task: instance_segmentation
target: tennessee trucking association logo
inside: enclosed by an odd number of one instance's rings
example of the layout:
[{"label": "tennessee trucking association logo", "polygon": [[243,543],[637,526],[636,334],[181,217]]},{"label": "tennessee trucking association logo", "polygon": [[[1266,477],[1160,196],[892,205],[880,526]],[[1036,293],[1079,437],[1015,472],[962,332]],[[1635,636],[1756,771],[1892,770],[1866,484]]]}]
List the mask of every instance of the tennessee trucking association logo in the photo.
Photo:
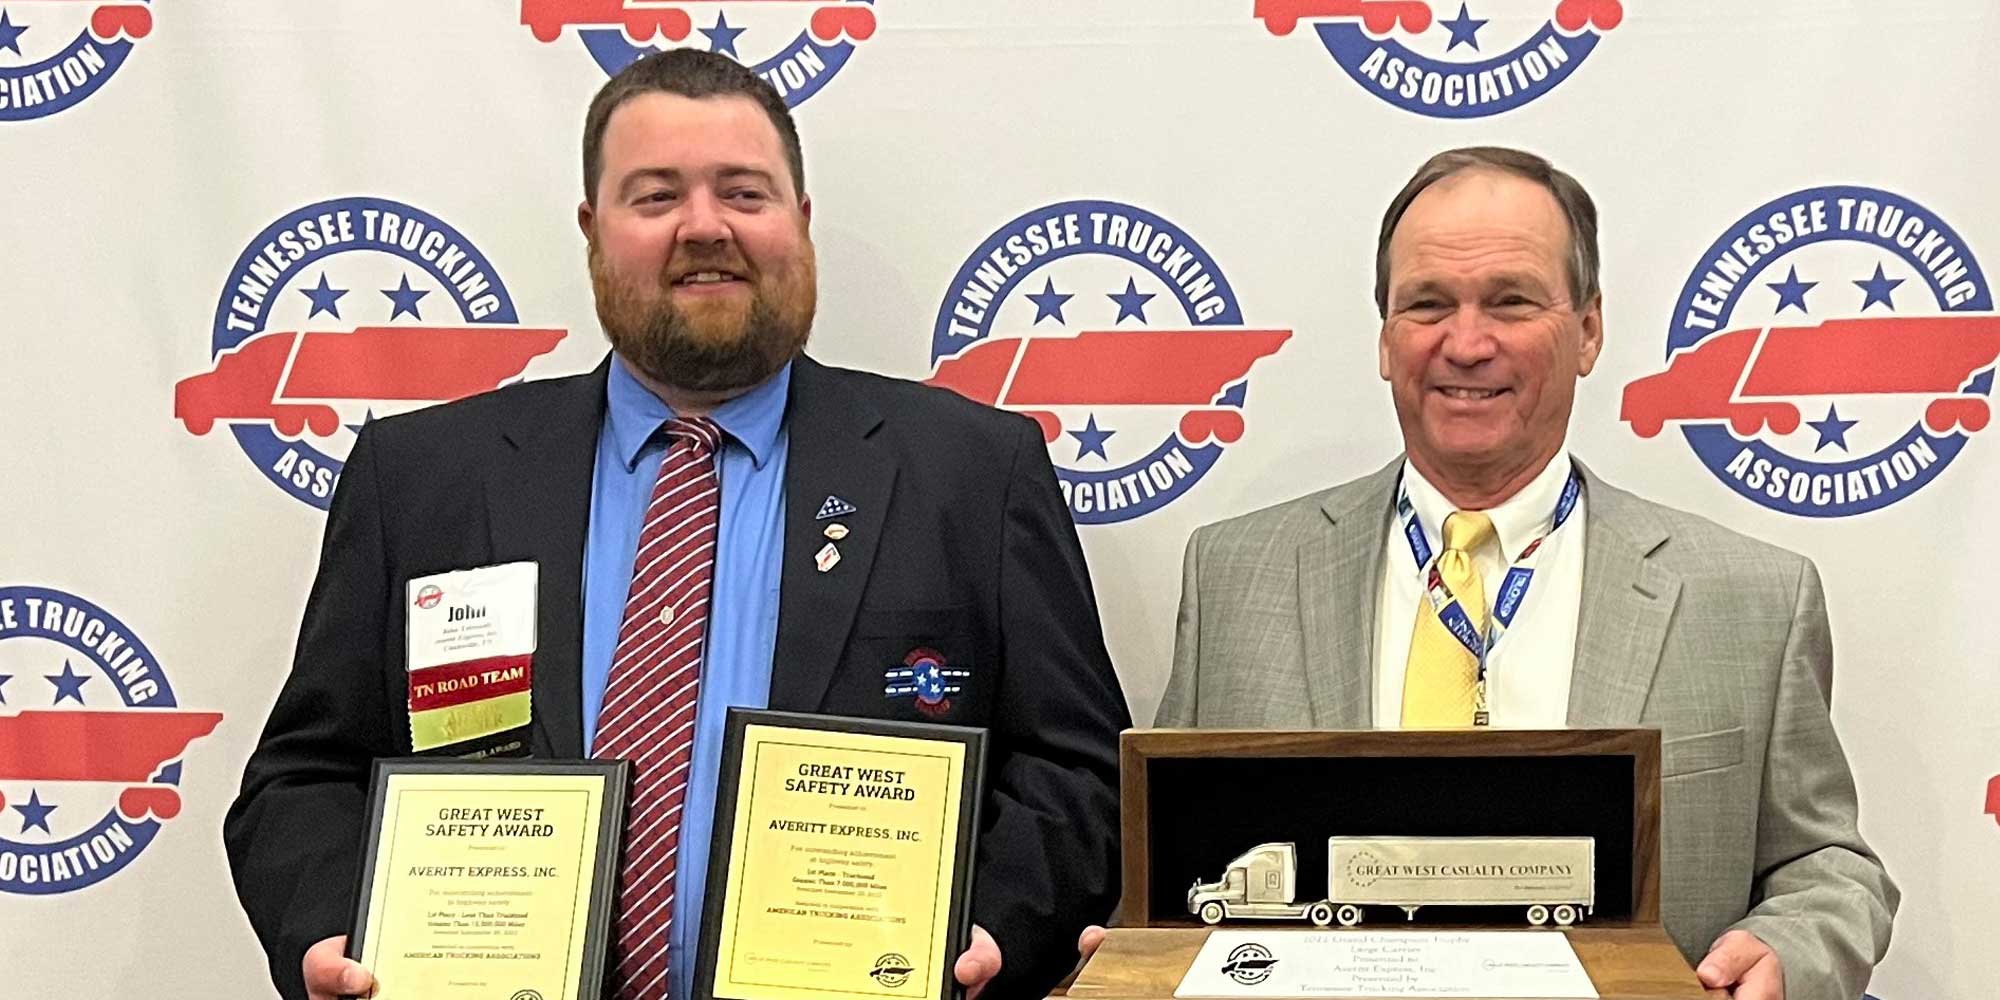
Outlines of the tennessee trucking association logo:
[{"label": "tennessee trucking association logo", "polygon": [[237,259],[223,287],[212,323],[210,369],[180,380],[174,388],[174,415],[196,436],[225,423],[243,451],[273,483],[303,502],[325,510],[354,436],[369,418],[490,390],[518,377],[532,359],[553,350],[567,331],[519,326],[511,299],[489,260],[459,231],[421,209],[381,198],[351,197],[314,203],[287,214],[256,235]]},{"label": "tennessee trucking association logo", "polygon": [[1867,187],[1829,186],[1797,191],[1758,207],[1730,226],[1703,255],[1680,293],[1667,333],[1667,369],[1632,381],[1624,390],[1620,417],[1646,439],[1675,424],[1702,463],[1731,490],[1774,511],[1809,517],[1841,517],[1879,509],[1909,496],[1937,478],[1989,421],[1994,362],[2000,355],[2000,324],[1983,271],[1958,233],[1927,208],[1897,193]]},{"label": "tennessee trucking association logo", "polygon": [[181,710],[169,682],[151,652],[122,622],[91,602],[63,591],[33,586],[0,586],[0,892],[27,895],[65,894],[97,883],[126,868],[180,812],[181,758],[191,742],[213,732],[222,714]]},{"label": "tennessee trucking association logo", "polygon": [[12,0],[0,5],[0,121],[20,121],[51,116],[86,100],[116,73],[138,41],[150,34],[154,23],[148,1],[117,3],[94,3],[71,0]]},{"label": "tennessee trucking association logo", "polygon": [[661,46],[698,45],[741,62],[772,86],[793,108],[820,91],[850,59],[857,44],[866,42],[876,31],[874,0],[687,0],[672,3],[632,2],[628,0],[522,0],[520,20],[539,42],[554,43],[570,28],[605,73],[613,74]]},{"label": "tennessee trucking association logo", "polygon": [[934,372],[927,381],[980,402],[1024,413],[1039,423],[1072,516],[1083,525],[1126,521],[1159,509],[1187,492],[1245,432],[1244,405],[1253,363],[1276,352],[1291,335],[1290,329],[1246,328],[1235,294],[1212,256],[1179,227],[1152,212],[1114,201],[1085,201],[1056,203],[1018,216],[987,238],[959,269],[936,318],[930,352]]},{"label": "tennessee trucking association logo", "polygon": [[1253,13],[1274,36],[1288,36],[1306,22],[1338,65],[1367,91],[1403,110],[1435,118],[1460,119],[1485,117],[1518,108],[1549,92],[1575,72],[1605,34],[1622,23],[1624,12],[1620,0],[1460,0],[1452,17],[1452,0],[1256,0]]}]

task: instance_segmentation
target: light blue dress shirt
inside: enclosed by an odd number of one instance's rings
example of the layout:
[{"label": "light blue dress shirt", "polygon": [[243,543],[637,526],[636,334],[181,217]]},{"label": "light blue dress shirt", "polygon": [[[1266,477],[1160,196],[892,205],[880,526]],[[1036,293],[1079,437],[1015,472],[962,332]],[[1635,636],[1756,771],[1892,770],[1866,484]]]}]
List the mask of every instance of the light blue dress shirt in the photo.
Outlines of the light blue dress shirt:
[{"label": "light blue dress shirt", "polygon": [[[711,416],[724,432],[720,461],[720,520],[698,700],[691,774],[683,808],[673,917],[669,935],[669,988],[674,999],[691,997],[727,707],[768,707],[777,625],[783,545],[784,483],[788,444],[784,420],[791,370],[789,364],[766,382],[717,408]],[[594,738],[631,580],[640,527],[666,448],[654,432],[675,414],[635,378],[615,354],[608,373],[606,414],[597,443],[585,557],[582,668],[582,723],[586,749]]]}]

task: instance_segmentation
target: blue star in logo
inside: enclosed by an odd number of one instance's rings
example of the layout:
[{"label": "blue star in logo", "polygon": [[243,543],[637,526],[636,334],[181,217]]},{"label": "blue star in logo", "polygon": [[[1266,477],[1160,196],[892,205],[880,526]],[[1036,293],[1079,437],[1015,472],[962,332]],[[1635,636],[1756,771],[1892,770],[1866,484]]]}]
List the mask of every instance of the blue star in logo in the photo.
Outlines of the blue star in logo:
[{"label": "blue star in logo", "polygon": [[0,10],[0,49],[9,49],[17,55],[24,55],[18,44],[18,38],[27,28],[23,25],[16,25],[10,22],[8,14],[5,10]]},{"label": "blue star in logo", "polygon": [[330,288],[327,275],[322,271],[319,284],[316,288],[300,289],[301,294],[307,295],[313,304],[307,318],[312,318],[324,312],[332,314],[335,319],[341,319],[336,303],[348,290]]},{"label": "blue star in logo", "polygon": [[1128,277],[1127,287],[1123,293],[1108,293],[1108,297],[1119,305],[1119,314],[1114,323],[1121,322],[1128,318],[1137,318],[1143,323],[1147,322],[1147,318],[1143,310],[1145,305],[1157,293],[1139,293],[1136,289],[1135,279]]},{"label": "blue star in logo", "polygon": [[1792,266],[1788,275],[1783,281],[1765,283],[1767,287],[1776,292],[1779,298],[1779,302],[1776,311],[1781,312],[1788,307],[1795,306],[1802,312],[1808,312],[1805,300],[1806,292],[1816,286],[1819,282],[1801,282],[1798,277],[1796,266]]},{"label": "blue star in logo", "polygon": [[0,675],[0,704],[6,704],[4,693],[4,687],[6,682],[12,679],[12,675]]},{"label": "blue star in logo", "polygon": [[934,702],[943,698],[945,686],[943,676],[936,663],[926,660],[915,672],[914,685],[920,698],[928,702]]},{"label": "blue star in logo", "polygon": [[355,424],[346,425],[350,431],[358,435],[362,428],[374,419],[372,410],[372,406],[365,411],[363,420],[359,423]]},{"label": "blue star in logo", "polygon": [[1487,24],[1489,19],[1474,19],[1469,16],[1466,5],[1462,3],[1457,19],[1438,22],[1450,31],[1451,39],[1447,47],[1447,53],[1462,44],[1468,45],[1475,51],[1480,50],[1475,33]]},{"label": "blue star in logo", "polygon": [[1892,312],[1895,308],[1892,297],[1892,291],[1906,279],[1887,279],[1883,266],[1879,261],[1873,275],[1870,279],[1857,280],[1853,282],[1864,291],[1865,297],[1861,308],[1864,312],[1868,307],[1878,302],[1887,306]]},{"label": "blue star in logo", "polygon": [[418,290],[411,288],[407,274],[402,277],[398,288],[381,290],[383,294],[392,300],[392,311],[389,319],[393,320],[406,314],[418,320],[422,320],[417,304],[420,299],[429,294],[429,290]]},{"label": "blue star in logo", "polygon": [[19,832],[25,834],[31,827],[40,829],[45,833],[52,833],[47,821],[48,814],[59,807],[41,803],[38,796],[38,790],[32,790],[28,803],[11,806],[22,815],[22,825]]},{"label": "blue star in logo", "polygon": [[1056,292],[1053,288],[1052,279],[1047,279],[1042,293],[1030,293],[1026,296],[1035,304],[1036,310],[1034,324],[1038,325],[1044,319],[1052,317],[1060,324],[1067,324],[1061,308],[1074,294]]},{"label": "blue star in logo", "polygon": [[1808,421],[1807,424],[1818,432],[1819,440],[1814,453],[1830,445],[1835,445],[1844,451],[1849,450],[1845,438],[1845,432],[1859,422],[1854,420],[1843,420],[1838,417],[1835,406],[1830,404],[1825,418],[1820,421]]},{"label": "blue star in logo", "polygon": [[81,692],[82,685],[90,679],[90,675],[80,675],[75,673],[69,661],[65,660],[63,673],[59,675],[44,675],[47,680],[54,684],[57,690],[52,704],[60,704],[65,697],[72,698],[79,704],[84,704],[84,699]]},{"label": "blue star in logo", "polygon": [[726,54],[734,58],[740,58],[735,46],[736,39],[747,29],[729,27],[725,13],[719,12],[714,28],[701,28],[697,29],[709,39],[711,46],[710,52]]},{"label": "blue star in logo", "polygon": [[1069,430],[1065,432],[1078,440],[1079,444],[1076,460],[1080,461],[1086,455],[1093,454],[1108,461],[1108,456],[1104,448],[1104,442],[1117,431],[1100,429],[1096,424],[1093,412],[1088,418],[1086,426],[1083,430]]}]

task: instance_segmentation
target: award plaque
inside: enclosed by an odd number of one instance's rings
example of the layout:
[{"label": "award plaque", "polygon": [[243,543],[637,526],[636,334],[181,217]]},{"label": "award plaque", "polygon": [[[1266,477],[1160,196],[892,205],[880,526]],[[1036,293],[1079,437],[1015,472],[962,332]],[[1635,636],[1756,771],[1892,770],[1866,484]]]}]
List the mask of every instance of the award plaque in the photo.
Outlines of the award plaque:
[{"label": "award plaque", "polygon": [[728,719],[694,993],[698,1000],[852,1000],[889,997],[940,1000],[955,995],[954,963],[969,941],[972,869],[984,770],[984,731],[959,727],[731,709]]},{"label": "award plaque", "polygon": [[597,1000],[604,983],[629,769],[626,761],[491,761],[476,763],[433,759],[376,761],[370,806],[370,823],[348,955],[370,969],[378,982],[377,1000],[482,1000],[517,997],[545,1000]]},{"label": "award plaque", "polygon": [[[1121,926],[1166,927],[1241,921],[1299,921],[1319,926],[1414,922],[1464,926],[1658,922],[1661,738],[1654,729],[1273,731],[1177,730],[1128,731],[1121,736]],[[1299,788],[1329,788],[1338,794],[1300,795]]]}]

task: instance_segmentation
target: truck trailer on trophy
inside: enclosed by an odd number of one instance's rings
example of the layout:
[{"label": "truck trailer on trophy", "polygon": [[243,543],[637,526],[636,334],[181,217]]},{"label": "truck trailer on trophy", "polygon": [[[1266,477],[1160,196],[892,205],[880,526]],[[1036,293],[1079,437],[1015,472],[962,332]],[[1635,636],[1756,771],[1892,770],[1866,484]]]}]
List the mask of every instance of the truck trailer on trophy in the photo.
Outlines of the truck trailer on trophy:
[{"label": "truck trailer on trophy", "polygon": [[1293,842],[1262,843],[1233,860],[1217,882],[1194,884],[1187,896],[1188,911],[1212,926],[1225,919],[1306,920],[1317,926],[1360,924],[1367,906],[1396,906],[1411,920],[1422,906],[1520,906],[1529,925],[1572,925],[1594,908],[1594,839],[1586,837],[1335,837],[1328,838],[1328,892],[1323,899],[1300,901],[1296,888],[1297,860]]}]

